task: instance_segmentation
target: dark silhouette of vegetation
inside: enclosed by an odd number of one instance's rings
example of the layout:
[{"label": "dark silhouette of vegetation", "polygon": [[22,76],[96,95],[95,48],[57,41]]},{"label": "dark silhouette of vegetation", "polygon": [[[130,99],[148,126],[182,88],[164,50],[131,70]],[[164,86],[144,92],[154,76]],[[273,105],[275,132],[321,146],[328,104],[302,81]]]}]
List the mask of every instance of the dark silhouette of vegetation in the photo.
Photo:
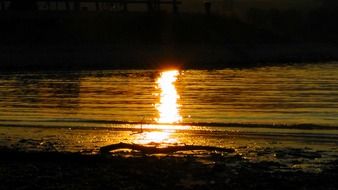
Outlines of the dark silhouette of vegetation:
[{"label": "dark silhouette of vegetation", "polygon": [[[307,12],[301,12],[297,10],[257,9],[258,8],[248,10],[247,15],[247,19],[242,20],[234,16],[223,16],[211,15],[211,3],[206,1],[205,6],[207,17],[203,14],[192,14],[182,13],[175,15],[170,13],[158,12],[132,13],[134,12],[59,12],[55,11],[47,12],[42,12],[18,13],[14,15],[12,13],[2,12],[0,18],[0,23],[2,27],[0,34],[5,37],[1,39],[1,43],[111,43],[128,43],[133,42],[145,44],[151,44],[172,43],[170,44],[191,43],[226,44],[251,43],[287,43],[338,42],[338,27],[335,23],[338,18],[338,7],[336,2],[322,0],[321,5],[318,9]],[[23,0],[14,0],[11,5],[11,9],[18,10],[29,10],[36,9],[36,2],[33,0],[21,1]]]},{"label": "dark silhouette of vegetation", "polygon": [[[67,67],[86,61],[92,61],[95,66],[112,61],[113,57],[120,63],[115,66],[120,67],[126,63],[144,61],[138,64],[134,63],[132,67],[140,68],[146,62],[154,62],[169,58],[182,60],[186,62],[191,62],[202,67],[210,65],[220,68],[231,65],[250,66],[257,63],[280,62],[295,62],[333,60],[338,60],[336,53],[338,46],[338,26],[336,22],[338,18],[338,7],[336,1],[321,0],[319,7],[308,12],[296,10],[258,9],[258,8],[248,10],[246,19],[241,19],[235,15],[221,16],[214,14],[200,14],[163,12],[159,11],[142,12],[74,11],[18,11],[14,12],[4,11],[0,12],[1,37],[0,42],[5,51],[1,54],[4,65],[13,65],[14,56],[13,52],[17,52],[16,48],[22,46],[28,47],[34,44],[34,48],[29,48],[23,52],[28,55],[35,55],[31,62],[35,61],[41,65],[43,61],[38,59],[42,55],[46,58],[58,53],[62,57],[53,60],[57,65],[70,61]],[[13,2],[13,8],[20,10],[34,9],[33,2],[28,0],[25,4],[14,6],[23,1]],[[92,59],[78,60],[70,57],[81,54],[85,56],[92,54]],[[45,54],[33,53],[34,49],[36,52],[50,48]],[[210,60],[213,64],[205,64]],[[48,65],[54,65],[51,61]],[[184,63],[190,66],[194,64]]]}]

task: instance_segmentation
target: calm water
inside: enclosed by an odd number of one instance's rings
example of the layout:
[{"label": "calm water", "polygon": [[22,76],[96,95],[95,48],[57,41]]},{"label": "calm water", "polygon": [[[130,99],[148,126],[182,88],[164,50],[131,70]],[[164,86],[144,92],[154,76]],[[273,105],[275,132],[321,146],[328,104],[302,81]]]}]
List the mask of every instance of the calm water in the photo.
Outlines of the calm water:
[{"label": "calm water", "polygon": [[232,123],[247,124],[266,124],[272,126],[276,124],[290,125],[299,124],[313,124],[334,127],[338,127],[338,64],[333,64],[272,67],[249,69],[202,70],[162,71],[141,70],[64,72],[38,72],[0,73],[0,125],[5,126],[91,126],[97,127],[104,126],[113,126],[119,123],[139,122],[148,123],[201,123],[205,124],[209,123],[226,124]]},{"label": "calm water", "polygon": [[[234,148],[239,155],[254,162],[264,160],[280,162],[292,168],[308,169],[316,171],[332,160],[337,159],[338,153],[338,64],[271,67],[251,69],[231,69],[207,71],[208,70],[162,71],[128,70],[118,71],[48,72],[40,72],[0,73],[0,147],[8,147],[21,150],[58,151],[71,151],[89,153],[98,153],[100,147],[121,142],[143,144],[155,142],[163,146],[170,144],[192,144]],[[312,124],[319,125],[315,128],[308,125],[300,127],[295,124]],[[275,155],[287,155],[282,157]]]}]

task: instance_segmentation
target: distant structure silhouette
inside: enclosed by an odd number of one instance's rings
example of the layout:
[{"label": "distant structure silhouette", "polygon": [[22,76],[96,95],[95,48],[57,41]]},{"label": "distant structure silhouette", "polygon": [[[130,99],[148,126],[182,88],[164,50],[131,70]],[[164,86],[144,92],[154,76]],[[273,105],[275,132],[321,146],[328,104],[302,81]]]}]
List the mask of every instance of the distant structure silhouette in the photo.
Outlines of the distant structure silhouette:
[{"label": "distant structure silhouette", "polygon": [[211,14],[211,6],[212,4],[210,0],[206,0],[205,2],[204,0],[204,6],[206,14],[209,15]]},{"label": "distant structure silhouette", "polygon": [[0,10],[6,10],[6,6],[5,1],[0,1]]},{"label": "distant structure silhouette", "polygon": [[[124,11],[124,12],[128,11],[128,6],[131,5],[142,5],[142,4],[146,6],[149,12],[153,12],[160,11],[162,5],[172,6],[173,13],[178,13],[178,5],[182,4],[181,0],[62,0],[64,1],[46,0],[39,1],[37,0],[10,0],[6,1],[0,0],[0,10],[30,11],[84,11],[89,10],[89,6],[83,6],[84,3],[91,4],[90,8],[94,11]],[[9,6],[5,5],[8,1]]]},{"label": "distant structure silhouette", "polygon": [[326,9],[330,9],[328,10],[332,9],[330,10],[337,9],[338,7],[338,1],[336,0],[317,0],[320,2],[321,6],[321,8]]},{"label": "distant structure silhouette", "polygon": [[10,9],[13,10],[27,11],[30,10],[36,10],[38,9],[37,5],[37,1],[35,0],[12,0],[10,5]]}]

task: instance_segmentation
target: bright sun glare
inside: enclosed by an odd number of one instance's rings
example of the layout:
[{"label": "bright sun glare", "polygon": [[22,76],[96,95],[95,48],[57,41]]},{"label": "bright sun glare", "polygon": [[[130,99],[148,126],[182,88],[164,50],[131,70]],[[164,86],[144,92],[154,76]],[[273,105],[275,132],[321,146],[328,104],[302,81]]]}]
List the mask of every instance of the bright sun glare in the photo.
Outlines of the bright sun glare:
[{"label": "bright sun glare", "polygon": [[158,87],[161,91],[160,96],[160,101],[156,106],[157,111],[158,109],[159,114],[159,118],[157,118],[157,122],[160,123],[175,123],[179,122],[183,119],[182,118],[179,113],[178,105],[177,101],[179,98],[179,96],[176,90],[175,83],[179,74],[180,73],[176,70],[172,70],[170,71],[166,71],[162,72],[160,76],[156,82]]},{"label": "bright sun glare", "polygon": [[157,143],[176,143],[177,141],[177,139],[171,137],[172,132],[170,131],[154,131],[152,132],[145,132],[141,134],[135,139],[134,143],[140,144]]},{"label": "bright sun glare", "polygon": [[[164,124],[168,124],[177,123],[183,120],[179,112],[179,106],[177,102],[179,98],[179,96],[176,90],[175,83],[179,74],[178,70],[171,70],[169,71],[163,71],[159,77],[156,82],[157,87],[160,91],[159,98],[159,102],[155,106],[158,111],[159,117],[155,119],[159,123]],[[153,128],[161,131],[153,131],[145,132],[138,134],[135,138],[134,143],[141,144],[146,144],[151,142],[164,144],[177,143],[177,139],[176,139],[171,136],[177,128],[181,129],[186,128],[182,126],[160,125],[149,125],[145,128]]]}]

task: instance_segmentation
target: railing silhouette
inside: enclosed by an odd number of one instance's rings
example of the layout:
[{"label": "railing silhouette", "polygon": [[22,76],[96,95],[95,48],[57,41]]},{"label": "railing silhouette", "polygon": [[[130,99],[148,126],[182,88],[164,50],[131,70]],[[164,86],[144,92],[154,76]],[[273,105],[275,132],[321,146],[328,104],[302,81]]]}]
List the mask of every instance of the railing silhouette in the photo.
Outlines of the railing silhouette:
[{"label": "railing silhouette", "polygon": [[178,7],[182,2],[179,0],[40,0],[8,0],[6,1],[0,0],[0,10],[40,10],[38,3],[44,3],[46,7],[42,10],[61,10],[57,8],[52,9],[51,4],[55,3],[57,7],[58,4],[63,4],[62,11],[79,11],[83,10],[81,7],[81,3],[94,3],[95,8],[96,12],[102,10],[102,3],[111,7],[116,10],[124,11],[128,11],[128,6],[135,4],[142,4],[146,6],[149,11],[157,11],[161,9],[161,5],[167,5],[171,6],[174,13],[178,13]]}]

